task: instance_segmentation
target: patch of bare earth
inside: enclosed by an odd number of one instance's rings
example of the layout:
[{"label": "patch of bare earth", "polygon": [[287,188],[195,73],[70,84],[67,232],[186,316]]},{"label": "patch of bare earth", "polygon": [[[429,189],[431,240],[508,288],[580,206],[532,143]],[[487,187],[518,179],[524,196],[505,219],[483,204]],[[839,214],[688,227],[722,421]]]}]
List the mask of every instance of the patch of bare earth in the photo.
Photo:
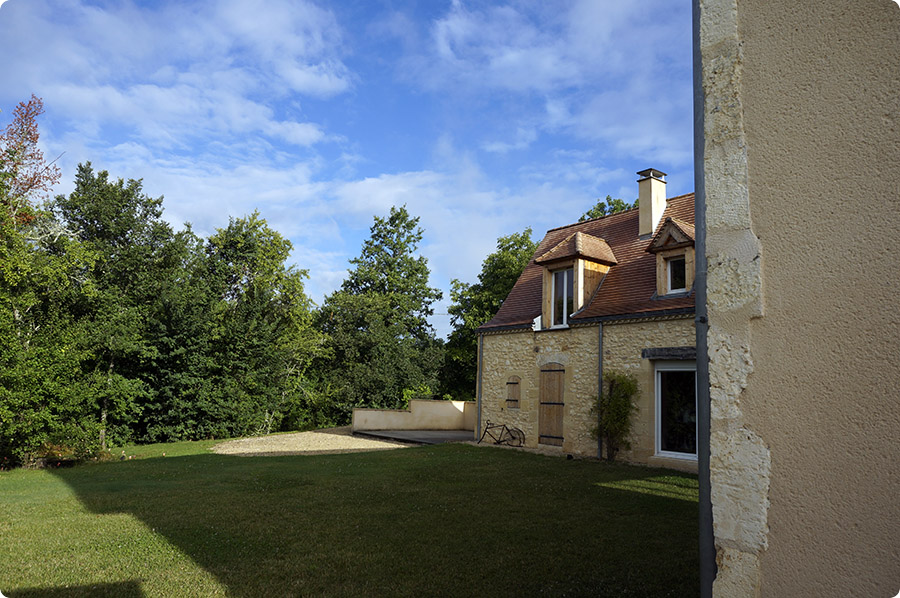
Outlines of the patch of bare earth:
[{"label": "patch of bare earth", "polygon": [[350,425],[343,427],[302,432],[236,439],[223,442],[212,447],[212,451],[219,454],[243,456],[319,455],[408,448],[410,444],[352,436]]}]

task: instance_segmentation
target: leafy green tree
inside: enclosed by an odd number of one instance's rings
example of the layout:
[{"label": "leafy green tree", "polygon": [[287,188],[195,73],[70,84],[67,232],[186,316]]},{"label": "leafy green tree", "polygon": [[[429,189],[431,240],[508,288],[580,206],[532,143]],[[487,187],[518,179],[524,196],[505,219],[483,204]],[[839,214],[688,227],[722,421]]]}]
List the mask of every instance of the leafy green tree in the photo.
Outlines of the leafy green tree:
[{"label": "leafy green tree", "polygon": [[595,205],[581,216],[578,221],[581,222],[591,219],[598,218],[638,207],[638,199],[632,204],[618,198],[613,198],[608,194],[605,200],[598,199]]},{"label": "leafy green tree", "polygon": [[305,293],[303,282],[308,272],[286,265],[292,247],[290,242],[268,226],[265,220],[255,213],[246,218],[232,219],[227,228],[218,230],[207,242],[207,261],[213,289],[219,298],[213,310],[212,367],[211,377],[216,389],[198,406],[206,412],[198,416],[204,423],[206,435],[231,435],[269,432],[278,429],[286,413],[290,412],[302,390],[305,372],[312,360],[322,349],[323,337],[312,325],[311,302]]},{"label": "leafy green tree", "polygon": [[437,375],[442,353],[441,345],[427,319],[433,312],[433,304],[441,298],[441,292],[428,284],[429,271],[426,258],[416,254],[424,232],[418,225],[419,219],[412,217],[404,207],[392,207],[387,218],[376,217],[360,256],[349,261],[355,266],[339,290],[327,297],[319,313],[319,325],[328,338],[329,358],[322,366],[330,386],[340,398],[338,418],[347,421],[352,406],[398,407],[403,404],[403,391],[410,389],[437,389]]},{"label": "leafy green tree", "polygon": [[500,237],[497,241],[497,250],[485,258],[476,284],[468,284],[454,279],[451,283],[451,298],[453,303],[449,308],[453,329],[448,338],[442,376],[442,391],[460,398],[471,398],[475,391],[477,360],[477,340],[476,329],[494,316],[536,251],[537,245],[531,238],[532,230],[528,228],[522,232]]},{"label": "leafy green tree", "polygon": [[203,423],[197,409],[213,392],[213,383],[210,376],[214,361],[212,342],[214,328],[212,315],[219,298],[214,290],[208,271],[205,241],[197,236],[189,227],[177,233],[160,251],[157,275],[158,291],[152,301],[147,304],[145,338],[155,349],[148,359],[142,378],[153,388],[154,396],[144,406],[134,427],[136,439],[146,442],[158,442],[202,437]]},{"label": "leafy green tree", "polygon": [[145,404],[153,400],[152,389],[143,378],[150,359],[156,355],[157,348],[146,340],[147,306],[157,298],[162,248],[173,238],[171,227],[162,220],[162,198],[152,198],[143,193],[141,180],[111,180],[106,170],[95,173],[89,162],[78,166],[74,191],[67,196],[57,196],[53,204],[54,211],[97,257],[90,274],[96,285],[96,292],[81,308],[90,322],[88,333],[81,338],[88,357],[83,363],[100,424],[100,446],[105,449],[110,433],[116,442],[128,440]]},{"label": "leafy green tree", "polygon": [[615,370],[608,370],[604,372],[600,393],[594,407],[593,412],[598,418],[598,425],[593,431],[595,437],[600,439],[606,449],[606,457],[607,461],[613,461],[621,448],[630,448],[630,437],[633,425],[633,415],[638,409],[634,401],[639,393],[637,378],[631,373]]},{"label": "leafy green tree", "polygon": [[64,445],[81,454],[85,454],[98,444],[98,438],[85,439],[80,431],[97,428],[93,420],[85,418],[87,392],[81,374],[81,362],[84,357],[79,341],[86,327],[73,313],[72,305],[82,303],[84,295],[91,292],[90,283],[82,278],[83,271],[90,263],[92,257],[77,240],[60,238],[51,252],[41,245],[25,242],[11,230],[9,215],[3,214],[0,218],[0,227],[6,234],[0,250],[0,331],[0,457],[19,463],[41,456],[51,444]]},{"label": "leafy green tree", "polygon": [[0,136],[0,295],[0,458],[5,464],[28,462],[48,452],[52,444],[65,445],[81,453],[87,452],[96,442],[85,439],[83,431],[91,429],[92,422],[84,419],[84,392],[80,370],[81,356],[77,339],[84,328],[72,309],[94,291],[88,273],[96,257],[55,219],[37,205],[59,178],[58,169],[45,162],[37,145],[38,137],[37,118],[42,112],[42,103],[34,96],[29,102],[20,103],[13,115],[13,120]]}]

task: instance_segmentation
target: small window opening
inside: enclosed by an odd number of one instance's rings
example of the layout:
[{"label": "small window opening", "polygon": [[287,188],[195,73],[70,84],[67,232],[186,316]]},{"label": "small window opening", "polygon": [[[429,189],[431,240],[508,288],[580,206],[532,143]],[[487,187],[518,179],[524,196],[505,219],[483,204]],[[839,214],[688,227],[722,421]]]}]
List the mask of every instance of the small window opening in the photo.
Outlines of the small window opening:
[{"label": "small window opening", "polygon": [[517,376],[512,376],[507,383],[507,393],[506,404],[507,408],[519,409],[520,393],[520,378]]},{"label": "small window opening", "polygon": [[686,264],[684,256],[667,259],[668,292],[686,291]]}]

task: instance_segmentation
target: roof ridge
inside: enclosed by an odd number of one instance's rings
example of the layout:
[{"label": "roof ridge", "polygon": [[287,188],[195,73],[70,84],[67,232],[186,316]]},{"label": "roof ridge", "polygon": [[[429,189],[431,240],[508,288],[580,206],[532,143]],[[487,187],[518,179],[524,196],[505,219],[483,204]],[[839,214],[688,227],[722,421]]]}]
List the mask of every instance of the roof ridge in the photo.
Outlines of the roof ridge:
[{"label": "roof ridge", "polygon": [[605,215],[603,216],[569,224],[558,227],[552,228],[547,230],[547,232],[562,230],[570,227],[582,225],[592,222],[598,221],[628,213],[632,212],[637,210],[639,208],[630,208],[630,209]]},{"label": "roof ridge", "polygon": [[[634,211],[639,210],[639,208],[633,208],[594,218],[549,229],[545,232],[559,231],[571,227],[585,224],[585,223],[597,221],[623,214],[627,214]],[[690,192],[671,197],[666,199],[667,203],[670,201],[684,198],[695,194],[695,192]]]},{"label": "roof ridge", "polygon": [[667,202],[672,200],[679,199],[692,195],[695,195],[695,192],[690,192],[668,198],[667,197]]}]

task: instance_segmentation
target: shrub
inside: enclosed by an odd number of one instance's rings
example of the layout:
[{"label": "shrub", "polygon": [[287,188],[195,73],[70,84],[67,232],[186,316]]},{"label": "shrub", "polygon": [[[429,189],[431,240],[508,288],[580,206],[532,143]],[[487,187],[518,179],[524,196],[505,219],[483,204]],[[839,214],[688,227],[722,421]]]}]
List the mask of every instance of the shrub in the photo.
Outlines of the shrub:
[{"label": "shrub", "polygon": [[606,449],[606,460],[613,461],[620,448],[629,449],[631,445],[629,441],[633,425],[632,416],[638,410],[633,400],[639,395],[637,378],[630,373],[614,370],[604,371],[600,394],[592,411],[597,417],[598,425],[593,429],[594,438],[600,438]]}]

